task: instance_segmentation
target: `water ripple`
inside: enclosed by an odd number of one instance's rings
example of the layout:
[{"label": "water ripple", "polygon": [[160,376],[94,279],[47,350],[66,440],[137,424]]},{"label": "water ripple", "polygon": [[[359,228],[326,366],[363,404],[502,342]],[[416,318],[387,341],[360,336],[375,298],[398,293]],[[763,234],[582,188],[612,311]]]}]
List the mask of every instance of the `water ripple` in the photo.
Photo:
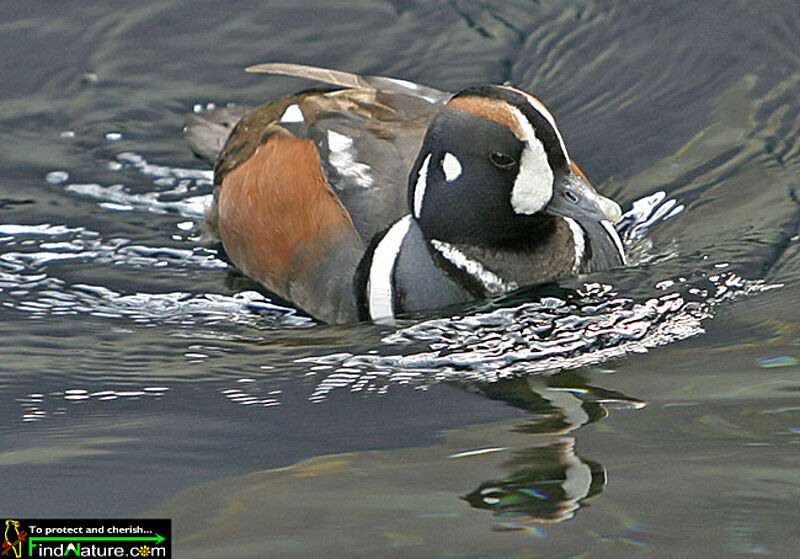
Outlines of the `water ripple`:
[{"label": "water ripple", "polygon": [[[117,174],[110,180],[75,181],[76,169],[44,172],[46,188],[79,201],[88,200],[108,211],[160,216],[147,239],[101,234],[104,229],[48,220],[0,224],[0,306],[37,319],[62,315],[84,315],[107,321],[194,326],[204,329],[169,333],[196,339],[249,339],[268,346],[303,345],[302,356],[266,362],[306,373],[314,384],[311,399],[318,402],[335,389],[382,392],[395,383],[423,388],[431,383],[461,379],[488,381],[515,375],[542,374],[591,365],[697,335],[721,303],[775,287],[796,260],[800,222],[794,176],[797,169],[800,122],[795,100],[800,89],[800,77],[794,72],[774,83],[748,74],[717,93],[718,76],[692,85],[708,96],[714,91],[710,122],[695,123],[695,135],[674,153],[646,170],[600,186],[606,192],[616,192],[629,209],[618,226],[629,257],[630,268],[585,276],[559,286],[525,289],[502,298],[470,304],[448,316],[414,316],[393,325],[366,325],[319,330],[313,338],[299,333],[314,323],[286,306],[252,290],[252,285],[226,285],[239,293],[215,294],[213,283],[193,290],[186,282],[187,275],[228,268],[215,251],[199,245],[198,224],[209,201],[213,178],[212,171],[157,163],[131,149],[104,156],[104,172]],[[686,47],[663,53],[667,71],[646,85],[633,79],[611,84],[604,74],[609,52],[617,52],[620,46],[610,42],[605,48],[593,43],[594,63],[576,67],[572,87],[546,96],[602,139],[595,121],[608,122],[606,101],[615,99],[617,110],[641,110],[642,102],[672,106],[682,100],[683,89],[670,81],[679,63],[685,63]],[[545,13],[525,40],[532,54],[525,64],[511,66],[520,84],[534,83],[545,92],[582,53],[584,40],[598,41],[597,28],[616,26],[617,8],[594,9],[592,5]],[[161,271],[166,289],[131,288],[129,281],[103,283],[103,276],[114,268],[137,278]],[[512,30],[520,41],[526,30],[472,15],[475,9],[455,2],[465,20],[498,37]],[[189,362],[208,362],[210,353],[190,348],[182,354]],[[239,389],[232,401],[253,402],[267,399]],[[705,69],[709,59],[701,53],[689,59]],[[91,264],[92,282],[77,266]],[[245,329],[232,338],[226,338],[231,327]],[[734,199],[724,194],[732,189],[739,194]],[[273,329],[267,337],[260,336],[261,329]],[[646,118],[665,120],[651,111]],[[650,21],[647,7],[640,16]],[[182,288],[172,288],[176,276]]]},{"label": "water ripple", "polygon": [[447,380],[491,382],[521,374],[554,374],[560,371],[594,365],[629,354],[645,352],[652,348],[688,338],[703,333],[702,323],[713,316],[713,309],[721,302],[779,287],[744,279],[733,273],[713,274],[704,282],[675,281],[682,289],[641,301],[619,296],[610,284],[587,283],[572,297],[565,299],[550,297],[517,306],[450,318],[437,318],[403,327],[383,337],[380,354],[342,354],[304,358],[300,362],[333,367],[322,375],[310,397],[314,401],[324,399],[332,390],[346,388],[355,391],[379,391],[392,384],[425,384]]}]

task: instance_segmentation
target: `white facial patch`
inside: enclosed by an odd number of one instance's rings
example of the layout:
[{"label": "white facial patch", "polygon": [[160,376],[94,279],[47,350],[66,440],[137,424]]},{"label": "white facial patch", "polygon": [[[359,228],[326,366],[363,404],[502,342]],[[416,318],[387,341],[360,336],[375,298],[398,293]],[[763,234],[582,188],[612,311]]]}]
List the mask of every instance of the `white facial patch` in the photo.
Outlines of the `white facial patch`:
[{"label": "white facial patch", "polygon": [[516,107],[510,106],[509,109],[517,120],[519,126],[522,131],[525,145],[522,152],[518,174],[513,187],[511,198],[512,207],[516,214],[531,215],[543,209],[552,197],[553,192],[554,174],[550,166],[544,146],[541,141],[536,138],[534,130],[527,118]]},{"label": "white facial patch", "polygon": [[580,271],[585,252],[585,235],[580,225],[573,219],[568,217],[567,217],[562,218],[566,221],[572,234],[572,238],[575,252],[572,272],[577,275]]},{"label": "white facial patch", "polygon": [[442,161],[442,168],[445,175],[445,180],[448,182],[452,182],[460,176],[462,172],[462,167],[460,162],[456,156],[448,152],[446,152]]},{"label": "white facial patch", "polygon": [[360,186],[367,188],[373,186],[373,180],[371,174],[369,165],[362,163],[357,163],[354,158],[353,139],[345,135],[333,130],[328,130],[327,135],[327,141],[330,152],[329,161],[342,177],[350,179]]},{"label": "white facial patch", "polygon": [[394,314],[393,307],[393,290],[392,273],[403,241],[409,230],[411,223],[411,216],[405,216],[395,223],[378,243],[373,253],[367,287],[367,300],[368,308],[371,319],[393,318]]},{"label": "white facial patch", "polygon": [[293,123],[300,123],[304,122],[304,116],[300,108],[297,104],[292,104],[287,107],[280,120],[280,123],[284,123],[288,124]]},{"label": "white facial patch", "polygon": [[429,153],[424,160],[422,165],[420,168],[414,190],[414,217],[419,218],[420,216],[426,188],[427,180],[427,174],[431,156]]},{"label": "white facial patch", "polygon": [[567,424],[566,428],[558,432],[558,434],[564,434],[579,428],[589,422],[590,418],[583,408],[583,401],[567,390],[560,390],[552,387],[542,386],[537,386],[539,383],[528,382],[533,392],[549,402],[561,412],[564,422]]}]

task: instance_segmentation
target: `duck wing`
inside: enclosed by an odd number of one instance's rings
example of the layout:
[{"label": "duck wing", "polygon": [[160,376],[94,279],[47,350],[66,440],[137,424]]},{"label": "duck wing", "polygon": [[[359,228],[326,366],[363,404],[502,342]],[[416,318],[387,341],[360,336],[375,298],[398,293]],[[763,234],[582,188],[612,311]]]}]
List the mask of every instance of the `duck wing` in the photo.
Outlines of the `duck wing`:
[{"label": "duck wing", "polygon": [[[320,162],[331,188],[349,213],[360,236],[366,242],[407,212],[407,185],[408,177],[430,121],[451,94],[402,80],[378,76],[360,76],[340,71],[293,64],[271,63],[251,67],[247,71],[306,78],[332,84],[341,88],[332,90],[312,89],[277,99],[255,108],[234,107],[188,116],[186,135],[193,152],[215,165],[215,181],[218,189],[226,174],[248,159],[277,128],[295,137],[312,139],[317,149]],[[206,234],[209,239],[217,237],[213,207],[206,221]]]},{"label": "duck wing", "polygon": [[417,84],[406,80],[382,76],[362,76],[347,72],[306,65],[287,63],[262,63],[247,68],[246,72],[289,76],[312,80],[347,88],[375,90],[414,96],[433,104],[441,103],[450,97],[450,93],[426,86]]},{"label": "duck wing", "polygon": [[408,212],[407,199],[408,178],[430,122],[434,115],[436,106],[415,97],[378,90],[346,89],[320,95],[310,95],[299,103],[306,117],[306,136],[314,140],[320,154],[321,163],[334,191],[351,214],[357,229],[366,242]]},{"label": "duck wing", "polygon": [[312,139],[318,148],[322,165],[333,189],[352,216],[354,223],[362,238],[367,241],[407,212],[407,180],[429,123],[441,106],[451,97],[451,93],[408,81],[384,76],[363,76],[343,71],[304,65],[274,62],[247,67],[248,72],[295,77],[326,83],[341,88],[330,91],[311,90],[297,95],[276,121],[295,135]]}]

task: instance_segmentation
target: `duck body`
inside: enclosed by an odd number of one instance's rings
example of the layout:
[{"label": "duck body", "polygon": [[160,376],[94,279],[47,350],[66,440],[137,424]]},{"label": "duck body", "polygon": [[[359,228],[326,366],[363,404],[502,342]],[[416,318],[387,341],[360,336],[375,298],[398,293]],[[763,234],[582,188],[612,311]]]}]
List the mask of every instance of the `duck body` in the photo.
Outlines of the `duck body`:
[{"label": "duck body", "polygon": [[584,270],[583,262],[577,264],[574,257],[573,232],[563,217],[544,220],[539,231],[541,236],[534,235],[513,245],[484,246],[467,243],[454,244],[427,238],[417,221],[410,216],[403,217],[383,235],[379,235],[362,260],[356,278],[357,306],[360,320],[384,318],[408,312],[443,307],[503,294],[523,286],[544,283],[575,274],[576,270]]},{"label": "duck body", "polygon": [[597,193],[569,157],[552,115],[538,100],[519,90],[503,86],[472,87],[455,95],[392,78],[359,76],[331,70],[284,64],[265,64],[251,70],[311,78],[339,86],[334,90],[307,90],[252,109],[232,107],[190,117],[186,137],[195,153],[215,164],[214,201],[206,216],[206,230],[221,242],[230,260],[245,274],[322,321],[336,323],[392,317],[405,312],[436,308],[503,293],[516,288],[625,264],[623,248],[610,221],[619,219],[619,207]]}]

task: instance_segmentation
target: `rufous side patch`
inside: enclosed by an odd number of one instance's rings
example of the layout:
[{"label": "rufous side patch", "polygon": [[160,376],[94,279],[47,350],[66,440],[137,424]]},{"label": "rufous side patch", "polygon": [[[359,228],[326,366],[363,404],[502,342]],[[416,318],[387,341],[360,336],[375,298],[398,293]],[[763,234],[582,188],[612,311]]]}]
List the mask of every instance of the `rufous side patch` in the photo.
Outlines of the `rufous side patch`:
[{"label": "rufous side patch", "polygon": [[274,135],[256,149],[254,154],[224,177],[218,196],[219,227],[220,237],[227,253],[235,265],[247,275],[261,281],[266,287],[280,295],[286,295],[288,281],[305,268],[311,266],[331,240],[344,232],[354,233],[355,229],[349,214],[333,192],[321,168],[317,150],[312,140],[285,135]]}]

